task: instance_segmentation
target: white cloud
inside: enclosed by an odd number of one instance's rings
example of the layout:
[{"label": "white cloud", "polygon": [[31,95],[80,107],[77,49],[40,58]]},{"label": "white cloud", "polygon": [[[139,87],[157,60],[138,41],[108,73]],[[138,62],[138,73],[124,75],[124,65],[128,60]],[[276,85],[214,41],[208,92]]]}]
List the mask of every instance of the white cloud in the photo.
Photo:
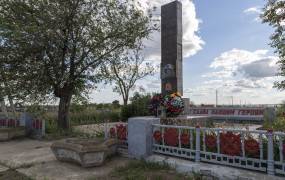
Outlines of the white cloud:
[{"label": "white cloud", "polygon": [[262,12],[260,7],[258,6],[254,6],[256,7],[252,7],[244,10],[243,12],[247,14],[260,14]]},{"label": "white cloud", "polygon": [[278,58],[274,56],[267,56],[268,50],[258,50],[251,52],[251,51],[236,49],[231,50],[223,53],[219,56],[215,58],[213,62],[211,63],[210,67],[214,69],[219,69],[218,71],[212,72],[212,75],[222,75],[219,77],[228,77],[232,76],[243,75],[248,78],[259,78],[270,77],[275,76],[278,70],[278,66],[276,64]]},{"label": "white cloud", "polygon": [[[183,58],[191,56],[195,54],[202,49],[202,47],[205,43],[198,34],[199,28],[199,24],[202,22],[196,16],[196,12],[194,3],[192,1],[186,0],[181,0],[182,4],[183,22]],[[161,39],[160,32],[155,32],[151,35],[150,40],[145,41],[146,48],[145,50],[146,58],[149,60],[155,60],[160,61],[161,59]],[[146,9],[157,7],[154,13],[154,18],[160,20],[160,9],[161,5],[162,5],[172,1],[171,0],[167,0],[162,2],[161,0],[139,0],[140,4]]]},{"label": "white cloud", "polygon": [[[273,82],[279,79],[275,76],[278,70],[278,66],[276,64],[278,57],[269,55],[268,50],[263,50],[249,51],[236,48],[222,53],[214,59],[210,66],[213,71],[201,76],[207,79],[197,87],[192,88],[190,95],[193,94],[194,101],[201,102],[215,102],[215,90],[219,90],[219,98],[221,103],[229,103],[229,97],[233,95],[236,100],[238,104],[240,100],[249,102],[258,103],[270,102],[271,103],[277,103],[282,100],[272,101],[278,95],[273,88]],[[199,94],[203,94],[199,98],[195,98],[195,94]]]},{"label": "white cloud", "polygon": [[253,7],[252,7],[244,10],[243,12],[248,15],[256,15],[254,16],[259,15],[252,20],[256,22],[260,22],[262,21],[260,17],[258,16],[263,13],[262,12],[262,11],[261,7],[257,6]]}]

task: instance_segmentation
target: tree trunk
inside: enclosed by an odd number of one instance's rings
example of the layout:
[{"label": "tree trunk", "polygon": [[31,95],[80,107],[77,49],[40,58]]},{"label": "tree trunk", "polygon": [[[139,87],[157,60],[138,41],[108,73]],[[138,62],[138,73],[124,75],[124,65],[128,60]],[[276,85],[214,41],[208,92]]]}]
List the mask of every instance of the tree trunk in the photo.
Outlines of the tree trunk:
[{"label": "tree trunk", "polygon": [[10,93],[8,93],[8,98],[12,113],[14,118],[16,118],[16,111],[13,100],[12,95],[11,97]]},{"label": "tree trunk", "polygon": [[4,99],[5,98],[0,98],[1,110],[6,118],[8,118],[8,114]]},{"label": "tree trunk", "polygon": [[124,98],[123,100],[124,106],[126,106],[128,102],[128,99]]},{"label": "tree trunk", "polygon": [[60,97],[59,107],[58,114],[58,127],[61,129],[68,130],[70,128],[69,113],[70,106],[71,102],[72,95],[70,92],[69,94],[65,94],[65,95]]}]

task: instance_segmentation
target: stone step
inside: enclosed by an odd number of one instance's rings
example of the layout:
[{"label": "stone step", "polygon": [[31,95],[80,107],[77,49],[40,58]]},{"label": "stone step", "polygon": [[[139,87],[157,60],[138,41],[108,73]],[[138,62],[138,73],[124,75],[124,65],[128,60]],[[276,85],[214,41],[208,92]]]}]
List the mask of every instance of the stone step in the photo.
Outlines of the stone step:
[{"label": "stone step", "polygon": [[128,149],[124,148],[120,148],[120,146],[117,150],[118,154],[124,157],[129,157],[128,153]]}]

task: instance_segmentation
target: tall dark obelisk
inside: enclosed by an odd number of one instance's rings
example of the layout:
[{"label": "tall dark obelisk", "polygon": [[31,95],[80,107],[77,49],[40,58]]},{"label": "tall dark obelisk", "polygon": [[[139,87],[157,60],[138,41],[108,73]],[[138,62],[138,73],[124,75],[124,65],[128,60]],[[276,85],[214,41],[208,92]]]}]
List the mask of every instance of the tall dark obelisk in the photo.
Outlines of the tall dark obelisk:
[{"label": "tall dark obelisk", "polygon": [[161,54],[161,86],[162,94],[166,95],[171,93],[178,92],[183,96],[183,90],[182,67],[182,6],[181,2],[177,1],[172,2],[167,4],[161,7]]}]

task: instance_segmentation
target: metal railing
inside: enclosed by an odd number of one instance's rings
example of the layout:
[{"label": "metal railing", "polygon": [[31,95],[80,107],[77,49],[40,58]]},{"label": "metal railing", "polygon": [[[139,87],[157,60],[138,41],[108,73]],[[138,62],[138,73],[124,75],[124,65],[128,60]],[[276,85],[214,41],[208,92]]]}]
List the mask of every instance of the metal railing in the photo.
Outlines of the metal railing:
[{"label": "metal railing", "polygon": [[266,172],[271,175],[278,174],[285,175],[285,163],[284,159],[285,149],[285,133],[279,132],[256,130],[245,130],[229,129],[196,127],[153,124],[153,152],[158,153],[185,158],[198,162],[208,162],[218,164],[226,165],[253,170]]}]

